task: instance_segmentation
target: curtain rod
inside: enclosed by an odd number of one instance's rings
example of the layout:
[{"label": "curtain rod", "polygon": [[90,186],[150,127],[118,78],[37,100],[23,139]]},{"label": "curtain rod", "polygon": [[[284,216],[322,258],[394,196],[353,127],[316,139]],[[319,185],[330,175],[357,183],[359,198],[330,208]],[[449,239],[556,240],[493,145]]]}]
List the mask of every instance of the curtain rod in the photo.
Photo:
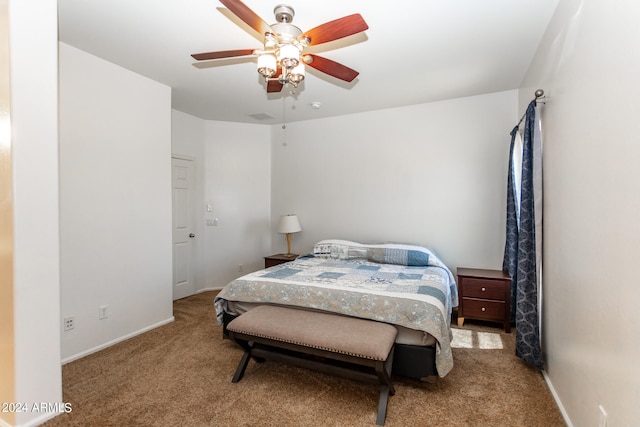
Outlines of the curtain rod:
[{"label": "curtain rod", "polygon": [[[542,89],[537,89],[534,94],[535,97],[533,101],[539,102],[538,101],[539,99],[543,99],[547,98],[544,95],[544,90]],[[518,123],[517,127],[518,126],[519,127],[526,115],[526,110],[525,112]]]}]

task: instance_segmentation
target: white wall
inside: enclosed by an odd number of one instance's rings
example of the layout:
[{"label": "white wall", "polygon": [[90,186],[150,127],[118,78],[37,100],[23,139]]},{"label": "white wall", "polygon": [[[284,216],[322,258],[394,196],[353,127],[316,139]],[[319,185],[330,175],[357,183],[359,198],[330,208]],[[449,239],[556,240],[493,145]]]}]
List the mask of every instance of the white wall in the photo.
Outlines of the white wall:
[{"label": "white wall", "polygon": [[271,246],[270,229],[270,201],[271,151],[269,126],[209,121],[205,121],[205,202],[201,207],[208,203],[212,204],[213,212],[205,214],[207,219],[218,219],[218,226],[207,226],[205,234],[206,244],[205,256],[206,288],[221,288],[231,280],[245,273],[265,267],[263,257],[268,255]]},{"label": "white wall", "polygon": [[[172,320],[171,167],[171,97],[170,88],[64,44],[60,44],[60,193],[61,317],[75,316],[75,329],[62,333],[62,358],[70,360],[137,333]],[[109,305],[110,317],[99,321],[100,305]]]},{"label": "white wall", "polygon": [[543,111],[544,143],[544,293],[543,328],[547,375],[572,425],[596,426],[599,419],[598,405],[604,405],[610,426],[638,425],[640,393],[640,325],[635,318],[637,303],[640,298],[636,265],[640,250],[640,199],[637,186],[640,181],[638,136],[640,132],[640,58],[637,54],[640,38],[637,24],[640,19],[640,7],[636,1],[569,0],[561,1],[520,91],[521,106],[531,99],[535,88],[542,87],[549,97]]},{"label": "white wall", "polygon": [[[264,267],[263,257],[269,254],[270,246],[270,161],[271,157],[270,130],[269,126],[208,121],[174,110],[172,114],[172,148],[174,156],[188,158],[194,161],[196,169],[196,224],[197,290],[219,289],[238,276]],[[206,226],[206,221],[217,219],[218,226]],[[206,204],[212,205],[212,212],[206,212]]]},{"label": "white wall", "polygon": [[[453,270],[458,266],[485,268],[501,268],[504,248],[507,164],[511,129],[517,122],[517,91],[504,92],[325,119],[288,124],[284,134],[280,126],[272,126],[272,231],[281,214],[298,213],[303,231],[292,236],[292,251],[299,253],[309,252],[316,241],[327,238],[340,238],[368,242],[401,241],[433,247]],[[274,233],[272,252],[286,252],[285,237]]]},{"label": "white wall", "polygon": [[[11,117],[14,205],[13,219],[14,243],[14,311],[15,403],[62,402],[60,358],[60,335],[59,304],[60,292],[58,204],[58,151],[57,36],[57,12],[55,2],[44,0],[19,1],[11,0],[9,6],[11,74]],[[15,425],[34,425],[53,415],[49,413],[25,412],[16,414]]]}]

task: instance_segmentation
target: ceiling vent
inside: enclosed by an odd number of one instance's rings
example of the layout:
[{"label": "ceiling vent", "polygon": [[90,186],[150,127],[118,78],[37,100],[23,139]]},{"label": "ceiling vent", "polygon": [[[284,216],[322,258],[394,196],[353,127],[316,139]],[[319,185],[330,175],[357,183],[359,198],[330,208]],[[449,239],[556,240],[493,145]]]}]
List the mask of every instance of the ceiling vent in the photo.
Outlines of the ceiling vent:
[{"label": "ceiling vent", "polygon": [[267,120],[274,119],[276,118],[267,113],[257,113],[255,114],[250,114],[249,116],[257,120],[264,121],[262,120]]}]

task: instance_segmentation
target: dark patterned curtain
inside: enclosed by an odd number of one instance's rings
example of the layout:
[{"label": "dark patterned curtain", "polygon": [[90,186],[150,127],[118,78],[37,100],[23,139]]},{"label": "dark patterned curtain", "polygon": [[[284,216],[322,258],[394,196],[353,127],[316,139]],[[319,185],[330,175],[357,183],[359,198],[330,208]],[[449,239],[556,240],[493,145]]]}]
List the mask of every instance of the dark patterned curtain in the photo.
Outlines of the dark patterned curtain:
[{"label": "dark patterned curtain", "polygon": [[506,239],[503,268],[512,278],[511,295],[512,318],[516,326],[516,355],[530,364],[539,368],[543,366],[540,342],[538,295],[538,275],[536,239],[536,212],[535,191],[542,191],[534,187],[534,168],[541,165],[534,165],[534,140],[539,140],[539,134],[536,134],[536,101],[532,101],[527,108],[523,136],[521,186],[518,198],[518,188],[515,184],[514,155],[519,156],[519,151],[515,146],[518,125],[511,132],[507,204]]}]

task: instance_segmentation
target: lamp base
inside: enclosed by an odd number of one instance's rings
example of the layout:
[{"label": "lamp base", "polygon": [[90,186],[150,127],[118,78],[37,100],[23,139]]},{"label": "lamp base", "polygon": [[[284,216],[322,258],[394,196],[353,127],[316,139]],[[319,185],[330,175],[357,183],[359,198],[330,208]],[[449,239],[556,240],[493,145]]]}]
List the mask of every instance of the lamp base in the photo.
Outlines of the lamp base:
[{"label": "lamp base", "polygon": [[288,250],[287,251],[287,255],[291,255],[291,235],[290,233],[286,233],[287,246]]}]

